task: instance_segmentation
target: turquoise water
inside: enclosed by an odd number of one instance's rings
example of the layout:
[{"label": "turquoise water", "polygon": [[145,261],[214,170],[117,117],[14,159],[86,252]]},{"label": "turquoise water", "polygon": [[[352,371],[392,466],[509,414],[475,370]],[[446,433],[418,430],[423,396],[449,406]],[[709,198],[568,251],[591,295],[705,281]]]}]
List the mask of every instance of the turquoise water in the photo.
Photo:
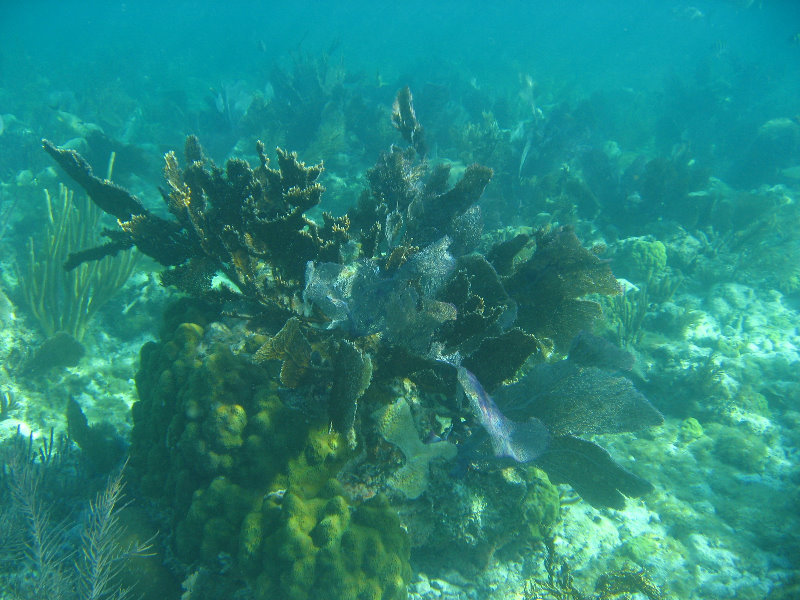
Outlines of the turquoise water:
[{"label": "turquoise water", "polygon": [[0,598],[210,598],[305,599],[795,598],[799,591],[798,454],[800,418],[800,207],[800,4],[790,1],[626,2],[380,3],[27,3],[0,8]]}]

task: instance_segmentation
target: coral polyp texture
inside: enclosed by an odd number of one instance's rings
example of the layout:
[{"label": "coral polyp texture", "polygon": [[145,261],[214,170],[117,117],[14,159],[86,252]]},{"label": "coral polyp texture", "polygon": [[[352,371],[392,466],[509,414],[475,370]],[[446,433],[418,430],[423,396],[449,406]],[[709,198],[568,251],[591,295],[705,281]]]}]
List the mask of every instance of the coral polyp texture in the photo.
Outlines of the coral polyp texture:
[{"label": "coral polyp texture", "polygon": [[198,324],[182,323],[159,344],[151,343],[142,349],[142,364],[136,380],[140,399],[135,405],[131,464],[144,490],[174,511],[174,543],[178,558],[187,563],[214,565],[221,555],[234,556],[237,577],[259,592],[257,598],[317,598],[329,592],[336,598],[403,598],[410,577],[409,542],[396,513],[384,497],[353,505],[334,477],[351,454],[343,436],[329,432],[326,423],[310,424],[303,413],[286,407],[277,395],[277,379],[245,357],[234,354],[218,338],[213,326],[207,329]]},{"label": "coral polyp texture", "polygon": [[[321,165],[308,166],[281,149],[274,169],[259,142],[257,167],[233,158],[222,169],[207,158],[195,136],[186,139],[184,168],[171,151],[165,158],[163,199],[172,219],[155,216],[134,195],[94,175],[81,155],[44,141],[45,150],[121,225],[106,245],[73,254],[74,264],[135,246],[165,267],[160,280],[197,298],[205,308],[182,320],[172,315],[160,341],[143,347],[137,384],[131,465],[146,492],[172,510],[175,548],[182,562],[212,566],[223,556],[232,561],[234,574],[264,598],[402,599],[410,576],[409,547],[438,548],[442,542],[408,537],[393,506],[422,511],[425,497],[441,497],[441,487],[467,473],[504,473],[493,485],[520,479],[516,507],[503,502],[501,493],[487,494],[488,512],[525,523],[521,543],[539,539],[557,518],[557,495],[541,470],[558,482],[566,482],[594,506],[622,508],[626,496],[641,496],[653,486],[620,465],[601,446],[577,436],[625,432],[661,423],[661,416],[627,378],[632,357],[586,333],[602,312],[593,296],[621,293],[607,261],[582,246],[572,228],[559,227],[493,239],[484,234],[479,200],[494,172],[473,163],[451,184],[450,166],[426,161],[423,129],[416,119],[409,90],[399,92],[392,121],[411,147],[389,149],[366,174],[367,187],[356,208],[340,218],[323,213],[319,224],[306,215],[322,201]],[[492,538],[483,544],[484,551],[506,545]],[[444,523],[440,531],[460,531],[454,523]]]}]

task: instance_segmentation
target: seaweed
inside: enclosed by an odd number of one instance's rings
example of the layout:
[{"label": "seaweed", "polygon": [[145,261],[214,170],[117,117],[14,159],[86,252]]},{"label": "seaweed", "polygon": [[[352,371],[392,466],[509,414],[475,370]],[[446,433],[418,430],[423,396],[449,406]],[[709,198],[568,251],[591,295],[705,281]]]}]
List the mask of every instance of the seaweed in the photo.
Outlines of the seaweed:
[{"label": "seaweed", "polygon": [[544,545],[546,552],[545,567],[547,575],[546,580],[535,578],[527,579],[524,583],[522,593],[523,600],[608,600],[612,598],[630,598],[632,594],[642,594],[650,600],[661,600],[663,596],[660,590],[649,578],[643,569],[638,569],[627,566],[617,570],[604,572],[595,582],[594,594],[583,593],[575,587],[570,564],[557,552],[554,537],[544,539]]},{"label": "seaweed", "polygon": [[[134,588],[127,586],[134,568],[141,574],[142,561],[151,556],[154,536],[144,540],[140,531],[129,530],[122,522],[125,507],[123,468],[115,469],[92,500],[87,500],[87,488],[94,488],[94,482],[74,464],[76,455],[67,437],[55,442],[52,432],[48,441],[45,437],[40,449],[34,449],[33,437],[26,438],[18,434],[0,446],[4,466],[0,478],[0,532],[4,541],[0,550],[0,562],[13,561],[13,565],[27,567],[20,575],[0,572],[0,585],[13,591],[16,598],[105,598],[117,600],[133,597]],[[78,519],[65,508],[67,501],[81,501],[83,518]],[[136,577],[136,592],[144,591],[149,585]]]}]

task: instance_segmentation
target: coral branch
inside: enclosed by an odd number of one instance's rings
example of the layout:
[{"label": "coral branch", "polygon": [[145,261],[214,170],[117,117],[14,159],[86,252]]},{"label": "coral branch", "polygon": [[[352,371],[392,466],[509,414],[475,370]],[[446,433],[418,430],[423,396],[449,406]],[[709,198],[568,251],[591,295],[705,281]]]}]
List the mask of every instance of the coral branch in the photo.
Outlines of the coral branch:
[{"label": "coral branch", "polygon": [[108,180],[99,178],[95,176],[89,163],[79,154],[73,150],[60,149],[48,140],[42,139],[42,145],[45,151],[53,157],[69,176],[85,189],[95,203],[105,212],[112,215],[122,221],[128,221],[133,215],[147,214],[148,212],[137,198],[126,190]]},{"label": "coral branch", "polygon": [[394,102],[392,116],[392,123],[400,132],[406,142],[412,145],[420,157],[424,157],[427,153],[427,148],[423,129],[417,120],[415,111],[413,105],[413,98],[409,87],[407,86],[398,91]]}]

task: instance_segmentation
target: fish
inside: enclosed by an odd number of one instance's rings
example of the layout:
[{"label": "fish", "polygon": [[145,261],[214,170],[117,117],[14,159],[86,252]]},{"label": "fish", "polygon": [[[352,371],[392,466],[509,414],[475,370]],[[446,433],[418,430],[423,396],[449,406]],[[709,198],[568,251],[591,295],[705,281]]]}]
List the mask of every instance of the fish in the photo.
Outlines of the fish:
[{"label": "fish", "polygon": [[729,53],[729,48],[727,40],[716,40],[711,47],[711,52],[714,58],[718,59],[724,57]]},{"label": "fish", "polygon": [[678,18],[690,21],[700,20],[705,18],[705,13],[695,6],[684,6],[675,8],[672,11],[673,15]]}]

